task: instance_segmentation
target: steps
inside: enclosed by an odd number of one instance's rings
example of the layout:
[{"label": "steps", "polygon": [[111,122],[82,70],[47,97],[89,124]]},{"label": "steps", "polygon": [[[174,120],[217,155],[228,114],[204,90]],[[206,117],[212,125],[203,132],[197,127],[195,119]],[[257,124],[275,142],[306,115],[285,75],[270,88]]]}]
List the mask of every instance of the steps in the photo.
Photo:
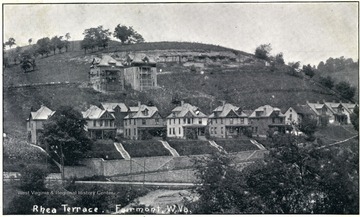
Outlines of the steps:
[{"label": "steps", "polygon": [[255,145],[261,150],[266,150],[266,148],[261,144],[256,141],[257,140],[250,139],[250,142]]},{"label": "steps", "polygon": [[210,145],[216,148],[217,149],[221,152],[228,153],[223,149],[224,148],[216,144],[216,142],[212,140],[209,140]]},{"label": "steps", "polygon": [[130,160],[131,158],[128,152],[126,151],[121,143],[116,143],[115,141],[114,145],[117,150],[125,160]]},{"label": "steps", "polygon": [[162,140],[158,140],[163,144],[163,146],[173,155],[171,156],[178,157],[180,156],[177,151],[168,144],[168,142]]}]

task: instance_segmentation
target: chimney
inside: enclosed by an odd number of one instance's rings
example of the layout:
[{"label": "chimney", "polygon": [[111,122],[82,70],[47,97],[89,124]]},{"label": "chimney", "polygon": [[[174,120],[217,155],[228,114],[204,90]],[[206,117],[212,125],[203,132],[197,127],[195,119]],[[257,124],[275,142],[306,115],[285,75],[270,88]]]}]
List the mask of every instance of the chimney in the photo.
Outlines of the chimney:
[{"label": "chimney", "polygon": [[336,100],[333,100],[333,103],[336,103]]},{"label": "chimney", "polygon": [[342,104],[342,101],[340,99],[339,103]]},{"label": "chimney", "polygon": [[322,98],[322,103],[326,103],[327,102],[323,99]]},{"label": "chimney", "polygon": [[318,102],[317,100],[317,104],[320,104],[319,100]]},{"label": "chimney", "polygon": [[306,100],[306,104],[310,103],[308,102],[310,101]]},{"label": "chimney", "polygon": [[138,101],[138,107],[142,106],[141,105],[141,101]]},{"label": "chimney", "polygon": [[226,102],[225,101],[225,100],[220,101],[222,102],[222,106],[224,106]]},{"label": "chimney", "polygon": [[184,101],[182,99],[181,104],[182,107],[184,105]]}]

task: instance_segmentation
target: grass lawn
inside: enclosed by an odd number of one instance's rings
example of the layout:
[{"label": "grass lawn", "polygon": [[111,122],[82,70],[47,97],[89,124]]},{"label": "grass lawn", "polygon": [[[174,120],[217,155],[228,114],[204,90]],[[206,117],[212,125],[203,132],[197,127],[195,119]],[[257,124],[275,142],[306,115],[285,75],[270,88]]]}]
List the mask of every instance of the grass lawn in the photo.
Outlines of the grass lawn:
[{"label": "grass lawn", "polygon": [[31,165],[35,165],[40,168],[44,169],[48,168],[50,172],[56,173],[61,171],[59,169],[46,154],[39,149],[30,145],[30,144],[24,141],[16,139],[5,139],[3,143],[3,172],[19,172],[25,167]]},{"label": "grass lawn", "polygon": [[114,142],[111,140],[98,140],[94,142],[91,148],[91,151],[88,151],[87,156],[90,158],[103,158],[104,160],[123,159],[123,158],[119,152],[117,150],[114,145]]},{"label": "grass lawn", "polygon": [[127,140],[122,140],[121,143],[125,149],[129,154],[132,157],[142,157],[163,156],[171,156],[171,153],[166,149],[164,147],[160,141],[152,140],[137,141]]},{"label": "grass lawn", "polygon": [[169,145],[175,149],[181,156],[192,155],[210,154],[218,151],[215,147],[211,146],[209,142],[208,141],[190,140],[168,140]]},{"label": "grass lawn", "polygon": [[320,138],[325,142],[327,143],[331,143],[349,138],[358,134],[359,133],[355,131],[352,125],[339,126],[335,126],[329,125],[326,127],[319,127],[318,131],[315,133],[315,137]]},{"label": "grass lawn", "polygon": [[258,147],[253,144],[248,140],[215,140],[215,141],[218,145],[223,147],[225,151],[232,153],[237,152],[253,150],[258,150]]}]

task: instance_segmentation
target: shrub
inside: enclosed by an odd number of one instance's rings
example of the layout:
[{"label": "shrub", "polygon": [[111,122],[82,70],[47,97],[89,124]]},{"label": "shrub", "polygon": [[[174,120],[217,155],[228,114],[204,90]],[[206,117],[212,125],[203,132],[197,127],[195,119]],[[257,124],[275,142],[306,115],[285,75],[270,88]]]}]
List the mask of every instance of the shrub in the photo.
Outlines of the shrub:
[{"label": "shrub", "polygon": [[325,77],[320,77],[319,79],[319,83],[330,89],[332,89],[334,85],[334,83],[333,79],[329,76]]}]

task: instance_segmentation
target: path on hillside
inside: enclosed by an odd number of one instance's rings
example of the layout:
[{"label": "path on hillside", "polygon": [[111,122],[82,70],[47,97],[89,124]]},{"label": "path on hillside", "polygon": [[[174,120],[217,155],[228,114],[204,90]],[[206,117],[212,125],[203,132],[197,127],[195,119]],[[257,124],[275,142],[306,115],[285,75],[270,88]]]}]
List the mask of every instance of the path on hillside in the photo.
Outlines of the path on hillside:
[{"label": "path on hillside", "polygon": [[172,154],[172,156],[176,157],[180,157],[179,153],[173,148],[169,145],[167,141],[159,140],[162,144],[164,147],[165,148]]},{"label": "path on hillside", "polygon": [[261,144],[256,141],[257,140],[250,139],[250,142],[255,145],[261,150],[266,150],[266,148]]},{"label": "path on hillside", "polygon": [[131,158],[129,154],[125,149],[121,143],[118,143],[114,142],[114,145],[116,149],[121,155],[125,160],[130,160]]},{"label": "path on hillside", "polygon": [[221,152],[223,152],[227,154],[227,152],[222,148],[224,147],[219,146],[215,141],[211,140],[209,140],[210,145],[214,147]]},{"label": "path on hillside", "polygon": [[355,138],[359,136],[360,135],[356,135],[354,136],[353,136],[344,140],[339,141],[331,144],[321,146],[316,148],[317,149],[321,149],[329,147],[336,145],[341,144]]}]

